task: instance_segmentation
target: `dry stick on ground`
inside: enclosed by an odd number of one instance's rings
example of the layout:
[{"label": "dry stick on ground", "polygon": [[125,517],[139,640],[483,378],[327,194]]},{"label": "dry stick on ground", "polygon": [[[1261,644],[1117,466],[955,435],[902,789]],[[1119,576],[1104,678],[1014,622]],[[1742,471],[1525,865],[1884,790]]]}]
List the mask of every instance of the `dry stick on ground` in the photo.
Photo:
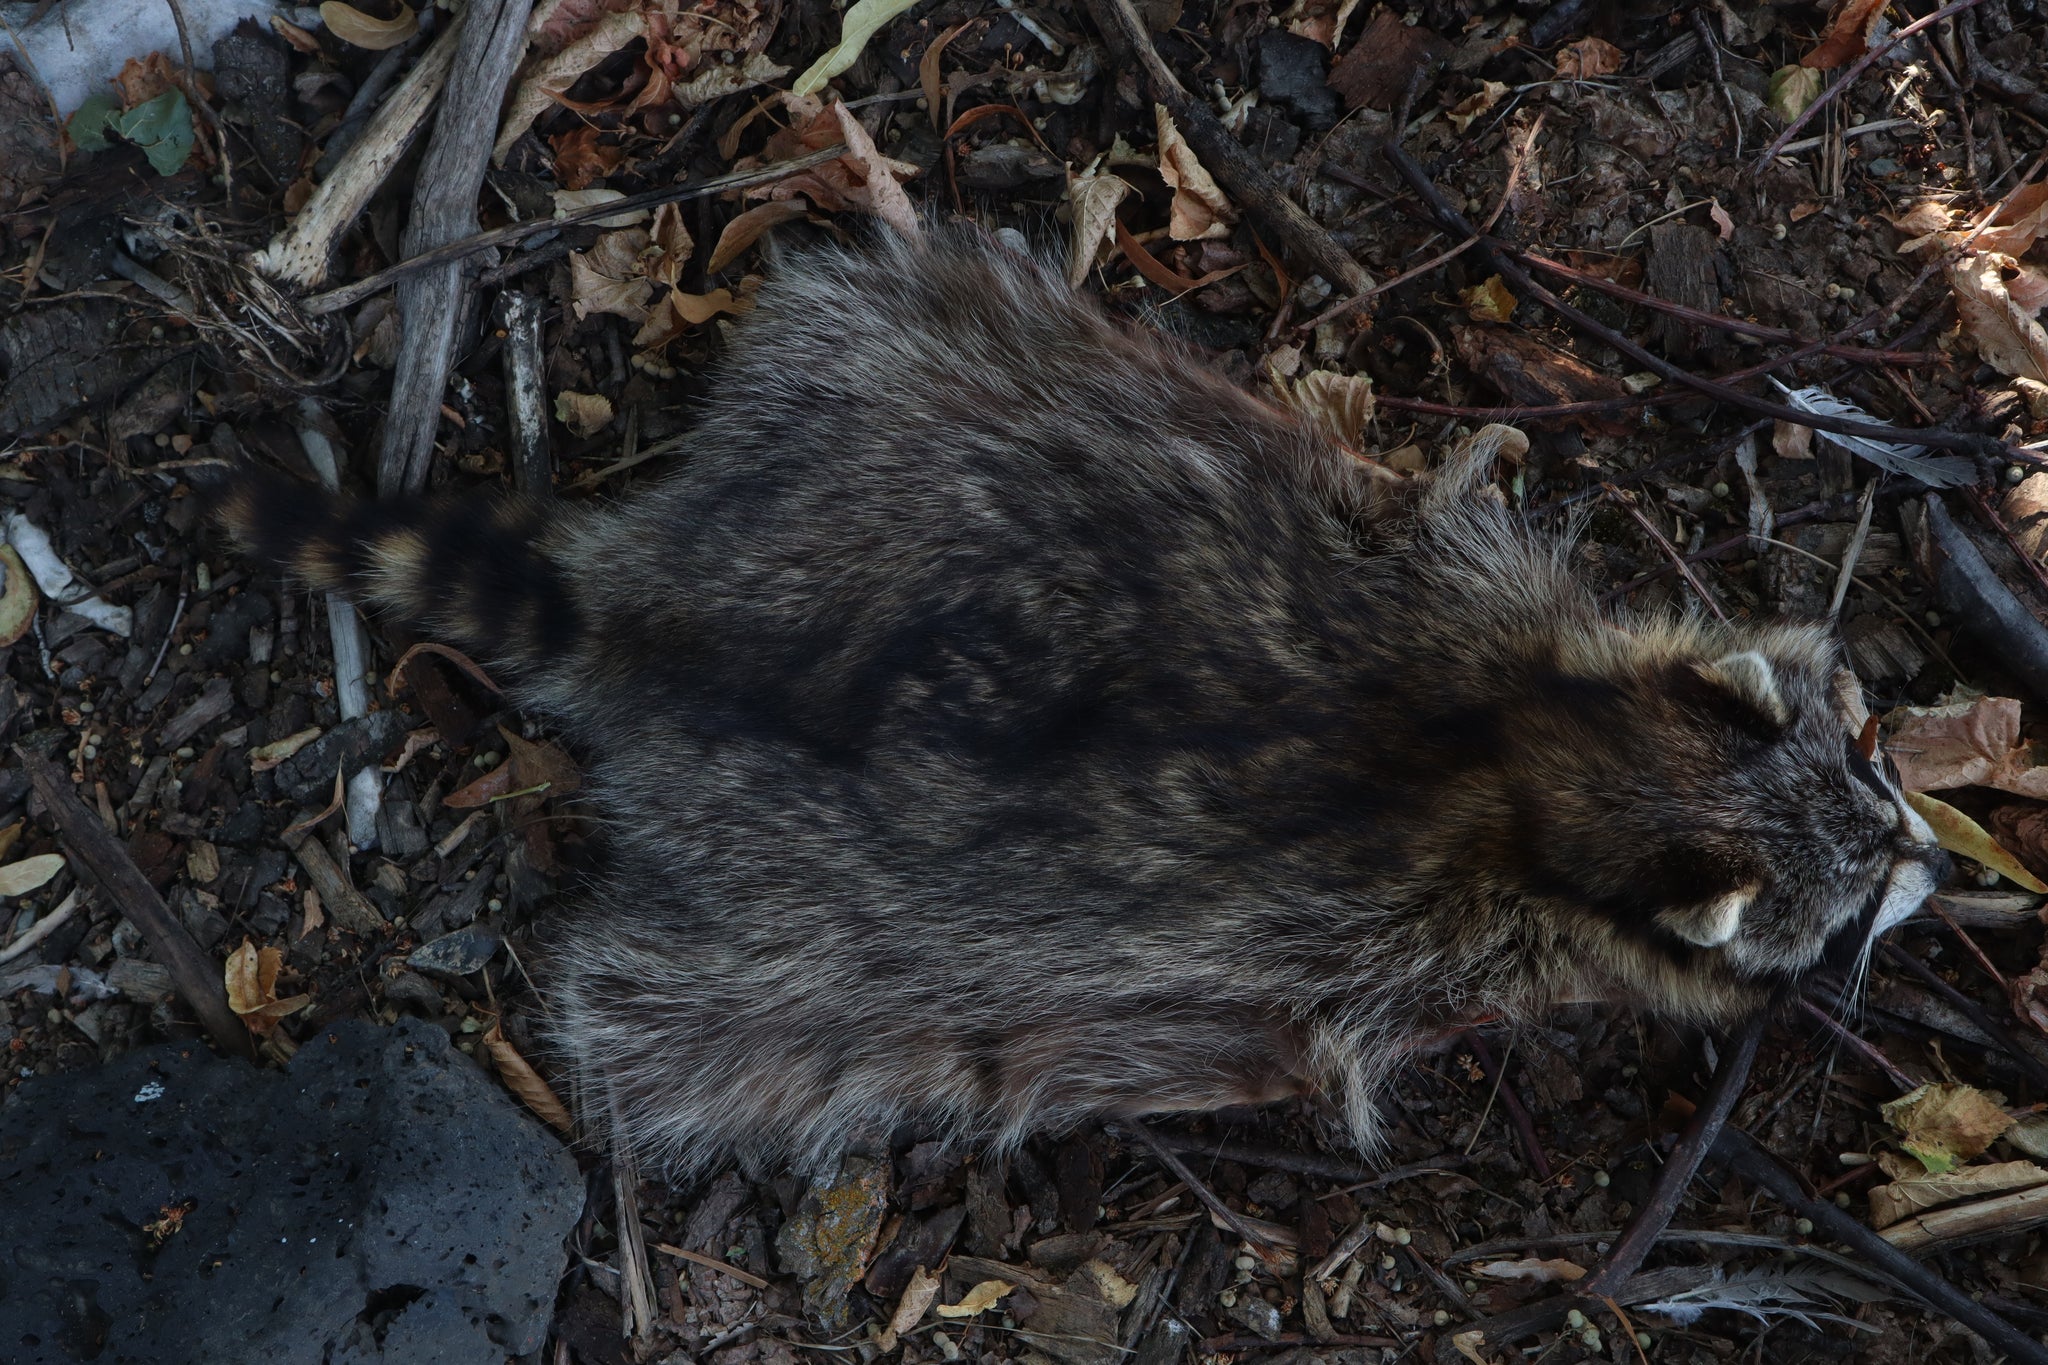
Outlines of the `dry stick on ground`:
[{"label": "dry stick on ground", "polygon": [[[400,245],[401,255],[411,258],[474,234],[476,227],[477,201],[496,132],[498,111],[525,46],[531,0],[471,0],[464,13],[452,71],[431,140],[416,177],[412,204]],[[384,498],[425,490],[457,333],[466,312],[462,264],[453,262],[417,273],[397,286],[397,303],[402,329],[392,394],[382,431],[377,471],[377,490]]]},{"label": "dry stick on ground", "polygon": [[1887,942],[1883,949],[1890,960],[1908,970],[1937,996],[1957,1010],[1991,1040],[2010,1055],[2015,1065],[2038,1086],[2048,1090],[2048,1067],[2023,1047],[2018,1038],[1997,1019],[1971,998],[1945,981],[1924,962],[1897,944]]},{"label": "dry stick on ground", "polygon": [[1800,1003],[1803,1010],[1845,1046],[1882,1072],[1903,1092],[1910,1092],[1920,1083],[1895,1064],[1879,1049],[1835,1019],[1832,1015],[1810,1000],[1802,999]]},{"label": "dry stick on ground", "polygon": [[1923,18],[1899,28],[1884,41],[1874,45],[1803,111],[1787,125],[1759,157],[1752,169],[1752,174],[1760,174],[1810,120],[1855,82],[1860,75],[1894,47],[1941,21],[1973,7],[1980,0],[1953,0],[1953,2]]},{"label": "dry stick on ground", "polygon": [[1650,1192],[1596,1273],[1574,1288],[1576,1293],[1589,1298],[1611,1298],[1633,1276],[1674,1216],[1688,1186],[1726,1122],[1747,1083],[1766,1025],[1766,1018],[1760,1014],[1743,1027],[1717,1067],[1705,1102],[1696,1110],[1657,1177]]},{"label": "dry stick on ground", "polygon": [[390,925],[375,907],[353,884],[327,849],[308,831],[302,831],[281,841],[299,864],[333,920],[343,928],[359,935],[368,935],[388,930]]},{"label": "dry stick on ground", "polygon": [[1153,99],[1163,107],[1209,173],[1247,215],[1280,240],[1280,244],[1347,294],[1359,294],[1372,287],[1372,278],[1333,237],[1276,184],[1254,155],[1226,128],[1201,99],[1190,93],[1164,63],[1131,0],[1084,0],[1115,62],[1126,65],[1134,60],[1144,72]]},{"label": "dry stick on ground", "polygon": [[1237,1236],[1263,1257],[1270,1256],[1272,1249],[1267,1241],[1245,1223],[1242,1217],[1225,1203],[1147,1126],[1140,1121],[1119,1126],[1119,1132],[1127,1128],[1149,1147],[1153,1154],[1177,1179],[1181,1180],[1205,1207]]},{"label": "dry stick on ground", "polygon": [[1725,625],[1730,619],[1706,585],[1694,572],[1684,556],[1655,523],[1638,505],[1634,496],[1610,485],[1607,490],[1613,500],[1622,506],[1653,541],[1715,617]]},{"label": "dry stick on ground", "polygon": [[45,914],[16,938],[0,949],[0,965],[22,955],[70,919],[82,901],[80,891],[75,887],[56,907]]},{"label": "dry stick on ground", "polygon": [[1535,1178],[1540,1181],[1548,1180],[1553,1173],[1536,1132],[1532,1117],[1506,1075],[1504,1064],[1496,1061],[1488,1046],[1475,1030],[1466,1029],[1461,1036],[1482,1068],[1492,1080],[1496,1091],[1522,1146]]},{"label": "dry stick on ground", "polygon": [[1940,497],[1930,492],[1923,499],[1926,532],[1941,553],[1935,573],[1936,592],[1952,612],[1963,614],[1967,623],[2037,695],[2048,695],[2048,630],[1992,569],[1977,546],[1955,524]]},{"label": "dry stick on ground", "polygon": [[1214,1140],[1169,1133],[1154,1133],[1156,1139],[1179,1152],[1197,1154],[1259,1168],[1285,1171],[1299,1175],[1344,1182],[1353,1190],[1378,1186],[1420,1175],[1454,1170],[1469,1165],[1469,1159],[1453,1152],[1434,1159],[1377,1171],[1337,1158],[1261,1145]]},{"label": "dry stick on ground", "polygon": [[512,452],[512,470],[515,487],[529,497],[551,498],[553,487],[542,348],[542,317],[545,305],[539,296],[509,289],[499,296],[499,316],[505,333],[502,359]]},{"label": "dry stick on ground", "polygon": [[[629,1148],[615,1143],[612,1149],[612,1183],[615,1202],[615,1227],[623,1337],[636,1340],[650,1336],[656,1321],[651,1272],[637,1194],[639,1180],[637,1165]],[[615,1095],[607,1094],[612,1132],[622,1131],[622,1113]]]},{"label": "dry stick on ground", "polygon": [[196,1015],[218,1048],[233,1055],[253,1060],[255,1047],[248,1029],[229,1007],[224,986],[224,965],[200,949],[106,825],[82,802],[58,768],[44,757],[17,746],[14,753],[58,828],[59,838],[73,861],[144,935],[155,955],[170,974],[174,988]]},{"label": "dry stick on ground", "polygon": [[845,156],[846,145],[837,143],[817,151],[753,170],[738,172],[699,182],[667,186],[553,217],[531,220],[484,231],[419,254],[349,284],[306,298],[301,305],[306,314],[317,316],[347,308],[386,289],[416,273],[539,234],[635,214],[668,203],[681,202],[770,183]]},{"label": "dry stick on ground", "polygon": [[[1556,314],[1559,318],[1660,375],[1738,409],[1822,431],[1861,436],[1881,441],[1958,450],[1983,458],[2039,462],[2041,457],[2017,451],[2005,442],[1980,435],[1935,429],[1912,429],[1842,419],[1774,403],[1684,370],[1561,300],[1503,254],[1482,241],[1479,250],[1492,268],[1534,301]],[[1427,202],[1442,226],[1466,236],[1477,235],[1471,224],[1450,203],[1413,158],[1392,142],[1382,145],[1382,153],[1411,188]]]},{"label": "dry stick on ground", "polygon": [[1768,1192],[1793,1214],[1811,1220],[1818,1235],[1845,1244],[1890,1279],[1932,1307],[1977,1333],[2016,1365],[2048,1365],[2048,1349],[1983,1306],[1831,1202],[1807,1196],[1794,1173],[1739,1128],[1724,1128],[1712,1147],[1712,1159],[1732,1173]]},{"label": "dry stick on ground", "polygon": [[458,17],[428,48],[377,113],[330,177],[322,182],[291,225],[253,258],[257,270],[303,288],[323,282],[336,245],[412,143],[448,76],[464,21]]}]

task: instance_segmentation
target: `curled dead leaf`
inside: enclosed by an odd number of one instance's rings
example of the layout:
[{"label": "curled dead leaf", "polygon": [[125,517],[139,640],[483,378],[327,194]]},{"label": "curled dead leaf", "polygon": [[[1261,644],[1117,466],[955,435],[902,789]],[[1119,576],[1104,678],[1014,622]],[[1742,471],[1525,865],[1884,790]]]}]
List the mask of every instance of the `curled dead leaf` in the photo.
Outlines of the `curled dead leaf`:
[{"label": "curled dead leaf", "polygon": [[565,391],[557,395],[554,409],[556,417],[578,438],[588,438],[605,429],[613,419],[613,408],[609,399],[602,395]]},{"label": "curled dead leaf", "polygon": [[323,733],[319,726],[307,728],[293,734],[250,750],[248,756],[252,774],[269,771],[279,766]]},{"label": "curled dead leaf", "polygon": [[1766,102],[1771,111],[1788,124],[1805,112],[1819,96],[1824,81],[1818,71],[1798,64],[1777,69],[1769,79]]},{"label": "curled dead leaf", "polygon": [[1820,42],[1801,61],[1801,66],[1816,71],[1833,69],[1861,56],[1868,48],[1871,35],[1882,15],[1888,0],[1843,0],[1836,9]]},{"label": "curled dead leaf", "polygon": [[505,155],[533,121],[581,76],[616,51],[646,34],[647,19],[637,6],[620,13],[605,13],[586,31],[550,55],[531,61],[512,91],[493,151],[493,162],[502,165]]},{"label": "curled dead leaf", "polygon": [[1969,816],[1949,805],[1921,792],[1908,791],[1903,794],[1909,805],[1928,822],[1942,848],[1972,859],[1988,869],[2035,893],[2048,892],[2048,884],[2035,877]]},{"label": "curled dead leaf", "polygon": [[1068,285],[1078,287],[1106,254],[1115,237],[1116,208],[1131,191],[1131,185],[1108,172],[1074,178],[1068,186],[1068,198],[1071,210],[1070,238],[1066,276]]},{"label": "curled dead leaf", "polygon": [[726,225],[713,249],[707,268],[708,273],[716,273],[726,268],[765,233],[777,225],[805,216],[809,210],[808,202],[799,197],[763,203],[743,212]]},{"label": "curled dead leaf", "polygon": [[1490,111],[1510,89],[1506,84],[1490,80],[1482,80],[1479,90],[1447,109],[1445,118],[1461,133],[1467,132],[1473,122]]},{"label": "curled dead leaf", "polygon": [[1173,191],[1168,233],[1176,242],[1225,237],[1239,214],[1188,145],[1163,105],[1155,105],[1160,176]]},{"label": "curled dead leaf", "polygon": [[1901,784],[1907,789],[1920,792],[1970,786],[1987,786],[2035,799],[2048,800],[2048,768],[2035,765],[2030,749],[2021,742],[2021,705],[2015,698],[1979,697],[1969,701],[1928,708],[1905,708],[1892,714],[1893,728],[1885,748],[1899,768]]},{"label": "curled dead leaf", "polygon": [[276,983],[283,964],[283,952],[271,945],[258,950],[246,937],[241,946],[228,956],[224,971],[224,982],[229,1005],[255,1036],[266,1037],[274,1033],[280,1020],[310,1003],[312,997],[306,993],[279,1000],[276,994]]},{"label": "curled dead leaf", "polygon": [[904,1290],[886,1328],[876,1339],[875,1345],[885,1354],[896,1349],[901,1336],[916,1326],[938,1295],[942,1284],[938,1278],[927,1273],[926,1268],[919,1264],[914,1270],[910,1281]]},{"label": "curled dead leaf", "polygon": [[1985,361],[2009,376],[2048,381],[2048,332],[2021,300],[2014,297],[2011,281],[2024,275],[2017,261],[2003,253],[1989,252],[1953,262],[1947,271],[1964,332]]},{"label": "curled dead leaf", "polygon": [[939,1316],[946,1318],[963,1318],[975,1316],[994,1306],[1014,1289],[1014,1284],[998,1279],[990,1279],[977,1283],[966,1292],[958,1303],[950,1305],[940,1305],[935,1309]]},{"label": "curled dead leaf", "polygon": [[1506,322],[1513,312],[1518,300],[1507,288],[1501,276],[1494,274],[1481,283],[1461,290],[1458,297],[1473,320],[1483,322]]},{"label": "curled dead leaf", "polygon": [[1597,37],[1589,36],[1559,49],[1556,59],[1555,74],[1561,80],[1597,78],[1619,72],[1626,56],[1617,46]]},{"label": "curled dead leaf", "polygon": [[402,4],[394,17],[387,19],[373,17],[340,0],[326,0],[318,10],[325,27],[341,41],[366,50],[383,51],[400,45],[417,33],[419,28],[418,14]]},{"label": "curled dead leaf", "polygon": [[1356,448],[1374,409],[1372,382],[1368,376],[1339,374],[1329,370],[1315,370],[1290,383],[1282,392],[1287,405],[1321,430],[1332,440],[1342,445]]},{"label": "curled dead leaf", "polygon": [[2014,1161],[1962,1168],[1940,1174],[1922,1174],[1872,1188],[1869,1194],[1873,1228],[1882,1229],[1915,1214],[1954,1202],[2048,1184],[2048,1169],[2029,1161]]},{"label": "curled dead leaf", "polygon": [[569,1112],[545,1081],[503,1035],[500,1021],[494,1016],[490,1028],[481,1036],[481,1040],[501,1080],[509,1091],[539,1118],[566,1135],[573,1131],[573,1121]]},{"label": "curled dead leaf", "polygon": [[1584,1268],[1568,1260],[1558,1259],[1523,1258],[1515,1260],[1494,1261],[1477,1264],[1474,1268],[1477,1272],[1492,1278],[1537,1283],[1572,1283],[1584,1278],[1587,1273]]}]

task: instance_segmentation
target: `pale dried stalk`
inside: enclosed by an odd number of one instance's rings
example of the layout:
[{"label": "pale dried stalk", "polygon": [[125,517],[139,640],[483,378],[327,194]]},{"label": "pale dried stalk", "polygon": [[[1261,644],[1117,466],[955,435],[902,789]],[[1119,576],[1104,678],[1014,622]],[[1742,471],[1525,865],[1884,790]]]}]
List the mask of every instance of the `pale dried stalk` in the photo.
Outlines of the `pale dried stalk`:
[{"label": "pale dried stalk", "polygon": [[331,176],[319,186],[292,224],[253,258],[257,270],[300,287],[314,287],[325,279],[335,246],[410,146],[449,77],[463,22],[459,16],[439,35],[395,89]]}]

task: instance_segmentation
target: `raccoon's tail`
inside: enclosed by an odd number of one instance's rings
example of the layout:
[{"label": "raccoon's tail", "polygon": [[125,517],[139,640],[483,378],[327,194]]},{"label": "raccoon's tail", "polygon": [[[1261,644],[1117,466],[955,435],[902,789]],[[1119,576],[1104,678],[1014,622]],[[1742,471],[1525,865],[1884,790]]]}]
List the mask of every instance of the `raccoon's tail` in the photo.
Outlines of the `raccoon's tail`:
[{"label": "raccoon's tail", "polygon": [[215,516],[250,554],[310,588],[342,592],[383,609],[490,662],[529,672],[566,658],[579,642],[579,610],[561,566],[545,549],[555,517],[543,504],[514,497],[453,497],[401,502],[373,502],[330,493],[271,471],[244,468],[218,486]]}]

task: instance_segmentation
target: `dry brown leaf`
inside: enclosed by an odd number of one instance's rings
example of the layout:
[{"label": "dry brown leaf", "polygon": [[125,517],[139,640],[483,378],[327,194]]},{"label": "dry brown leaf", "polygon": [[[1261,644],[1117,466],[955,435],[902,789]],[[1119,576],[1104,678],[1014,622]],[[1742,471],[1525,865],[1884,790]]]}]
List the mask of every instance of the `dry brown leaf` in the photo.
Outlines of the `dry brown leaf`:
[{"label": "dry brown leaf", "polygon": [[1588,1274],[1584,1268],[1571,1261],[1561,1259],[1523,1258],[1515,1260],[1485,1262],[1473,1266],[1477,1272],[1492,1278],[1538,1283],[1574,1283]]},{"label": "dry brown leaf", "polygon": [[1461,133],[1467,132],[1472,122],[1490,111],[1509,90],[1507,84],[1483,79],[1479,90],[1446,110],[1446,119]]},{"label": "dry brown leaf", "polygon": [[2007,274],[2019,274],[2018,262],[2003,253],[1988,252],[1950,264],[1948,275],[1964,331],[1984,361],[2010,376],[2048,381],[2048,332],[2034,316],[2012,297]]},{"label": "dry brown leaf", "polygon": [[419,31],[418,13],[402,4],[396,16],[387,19],[373,17],[340,0],[327,0],[319,6],[320,16],[327,29],[341,41],[366,50],[381,51],[399,46]]},{"label": "dry brown leaf", "polygon": [[501,1080],[509,1091],[541,1119],[564,1134],[573,1132],[573,1121],[566,1108],[548,1085],[503,1035],[500,1021],[493,1016],[492,1025],[480,1038]]},{"label": "dry brown leaf", "polygon": [[25,824],[24,820],[17,819],[0,831],[0,858],[4,858],[12,849],[14,845],[18,840]]},{"label": "dry brown leaf", "polygon": [[878,1336],[875,1343],[881,1353],[886,1354],[895,1350],[902,1334],[914,1328],[937,1297],[941,1287],[940,1279],[927,1273],[925,1266],[919,1265],[914,1270],[910,1281],[903,1292],[887,1326]]},{"label": "dry brown leaf", "polygon": [[994,1306],[1015,1287],[1012,1283],[998,1279],[992,1279],[978,1282],[966,1292],[958,1303],[950,1305],[940,1305],[935,1309],[939,1316],[946,1318],[962,1318],[975,1316]]},{"label": "dry brown leaf", "polygon": [[268,21],[273,31],[299,53],[310,56],[316,55],[320,52],[319,42],[316,35],[278,15],[270,15]]},{"label": "dry brown leaf", "polygon": [[2019,259],[2048,232],[2048,179],[2027,185],[2016,192],[2008,202],[1994,212],[1987,226],[1977,235],[1974,244],[1979,250],[2000,252]]},{"label": "dry brown leaf", "polygon": [[267,1037],[276,1031],[280,1019],[310,1004],[312,996],[301,994],[280,1000],[276,994],[276,983],[283,964],[283,952],[276,947],[266,946],[259,951],[246,937],[241,946],[228,956],[224,970],[224,983],[230,1008],[242,1018],[250,1033],[258,1037]]},{"label": "dry brown leaf", "polygon": [[2012,1161],[1959,1169],[1938,1175],[1925,1173],[1871,1189],[1870,1193],[1871,1223],[1880,1230],[1917,1213],[1958,1201],[2048,1184],[2048,1170],[2030,1161]]},{"label": "dry brown leaf", "polygon": [[1924,793],[1909,790],[1903,793],[1908,804],[1928,822],[1942,848],[1963,855],[2028,890],[2038,893],[2048,892],[2048,885],[2034,875],[1994,839],[1991,834],[1965,813]]},{"label": "dry brown leaf", "polygon": [[636,350],[650,350],[667,344],[690,327],[702,325],[720,314],[743,314],[751,309],[751,299],[722,287],[701,295],[672,290],[657,303],[632,340]]},{"label": "dry brown leaf", "polygon": [[715,274],[728,266],[765,233],[777,225],[807,215],[809,204],[799,197],[763,203],[743,212],[726,225],[713,249],[706,272]]},{"label": "dry brown leaf", "polygon": [[942,129],[945,115],[941,65],[944,52],[948,45],[974,21],[968,20],[954,25],[929,43],[919,62],[919,75],[920,87],[926,99],[930,118],[935,132]]},{"label": "dry brown leaf", "polygon": [[652,279],[673,288],[694,251],[694,240],[683,222],[681,207],[677,204],[666,204],[656,208],[650,233],[654,253],[644,259],[644,271]]},{"label": "dry brown leaf", "polygon": [[1884,1120],[1900,1135],[1900,1145],[1921,1161],[1930,1174],[1943,1174],[1982,1152],[2015,1121],[1985,1093],[1965,1084],[1927,1084],[1879,1107]]},{"label": "dry brown leaf", "polygon": [[1735,229],[1735,223],[1731,214],[1716,200],[1710,204],[1709,216],[1716,226],[1719,239],[1724,242],[1732,239]]},{"label": "dry brown leaf", "polygon": [[1616,46],[1597,37],[1589,36],[1559,49],[1555,66],[1555,76],[1563,80],[1596,78],[1619,72],[1626,55]]},{"label": "dry brown leaf", "polygon": [[1367,375],[1345,375],[1318,369],[1294,381],[1283,391],[1287,405],[1318,428],[1333,441],[1348,447],[1357,447],[1365,426],[1372,416],[1374,407],[1372,382]]},{"label": "dry brown leaf", "polygon": [[317,891],[311,887],[306,887],[302,895],[302,922],[296,938],[301,938],[320,929],[327,922],[323,905]]},{"label": "dry brown leaf", "polygon": [[674,84],[670,93],[672,101],[685,112],[717,99],[776,80],[787,74],[789,68],[778,64],[759,53],[750,53],[737,63],[711,65],[691,81]]},{"label": "dry brown leaf", "polygon": [[613,419],[613,408],[609,399],[602,395],[588,394],[564,390],[556,396],[555,416],[574,434],[581,438],[593,436],[607,427]]},{"label": "dry brown leaf", "polygon": [[0,867],[0,897],[12,897],[27,894],[47,884],[66,864],[63,855],[52,853],[32,857]]},{"label": "dry brown leaf", "polygon": [[506,742],[516,789],[543,790],[550,796],[561,796],[578,790],[582,784],[581,770],[572,758],[558,746],[549,741],[531,741],[499,725],[499,732]]},{"label": "dry brown leaf", "polygon": [[881,155],[867,132],[844,103],[834,103],[830,110],[849,151],[838,162],[853,172],[858,182],[844,193],[849,202],[888,223],[899,234],[910,240],[920,236],[917,213],[900,181],[915,170]]},{"label": "dry brown leaf", "polygon": [[1131,185],[1108,172],[1074,178],[1067,187],[1071,212],[1070,237],[1066,276],[1069,286],[1078,287],[1106,254],[1115,238],[1116,208],[1131,191]]},{"label": "dry brown leaf", "polygon": [[315,726],[305,729],[283,738],[257,747],[248,752],[251,772],[264,772],[276,768],[323,733],[320,727]]},{"label": "dry brown leaf", "polygon": [[604,142],[605,132],[591,125],[579,125],[548,140],[552,149],[555,179],[566,193],[586,191],[618,169],[624,163],[625,149],[615,142]]},{"label": "dry brown leaf", "polygon": [[1928,708],[1904,708],[1892,714],[1893,729],[1885,747],[1899,768],[1902,786],[1912,791],[1927,791],[1969,786],[1986,786],[2037,799],[2048,800],[2048,767],[2037,766],[2020,739],[2021,703],[2014,698],[1980,697],[1970,701]]},{"label": "dry brown leaf", "polygon": [[650,246],[650,233],[638,227],[612,231],[600,237],[588,251],[570,253],[573,310],[579,320],[597,312],[616,314],[636,324],[646,321],[653,284],[643,269],[643,259]]},{"label": "dry brown leaf", "polygon": [[493,161],[501,165],[508,150],[542,113],[583,74],[634,39],[644,37],[647,23],[638,8],[619,13],[606,13],[584,32],[550,55],[531,62],[513,88],[493,151]]},{"label": "dry brown leaf", "polygon": [[177,87],[177,72],[163,52],[153,51],[140,59],[130,58],[112,80],[116,87],[124,110],[130,110]]},{"label": "dry brown leaf", "polygon": [[1168,233],[1176,242],[1227,237],[1238,213],[1179,133],[1164,105],[1155,105],[1160,175],[1173,192]]},{"label": "dry brown leaf", "polygon": [[1801,66],[1816,70],[1830,70],[1860,57],[1868,49],[1870,37],[1889,0],[1841,0],[1819,44],[1800,61]]},{"label": "dry brown leaf", "polygon": [[1450,45],[1424,25],[1404,24],[1401,12],[1381,4],[1370,16],[1359,38],[1331,68],[1327,83],[1352,111],[1366,106],[1387,111],[1397,107],[1415,73],[1445,60],[1451,53]]},{"label": "dry brown leaf", "polygon": [[195,883],[202,885],[209,884],[220,876],[221,864],[217,846],[207,840],[195,839],[188,845],[186,857],[187,876]]},{"label": "dry brown leaf", "polygon": [[1515,296],[1510,292],[1501,276],[1493,275],[1480,284],[1460,290],[1459,298],[1472,320],[1483,322],[1506,322],[1511,316],[1517,303]]},{"label": "dry brown leaf", "polygon": [[1813,429],[1796,423],[1777,421],[1774,425],[1772,439],[1773,452],[1781,459],[1804,460],[1813,459]]}]

